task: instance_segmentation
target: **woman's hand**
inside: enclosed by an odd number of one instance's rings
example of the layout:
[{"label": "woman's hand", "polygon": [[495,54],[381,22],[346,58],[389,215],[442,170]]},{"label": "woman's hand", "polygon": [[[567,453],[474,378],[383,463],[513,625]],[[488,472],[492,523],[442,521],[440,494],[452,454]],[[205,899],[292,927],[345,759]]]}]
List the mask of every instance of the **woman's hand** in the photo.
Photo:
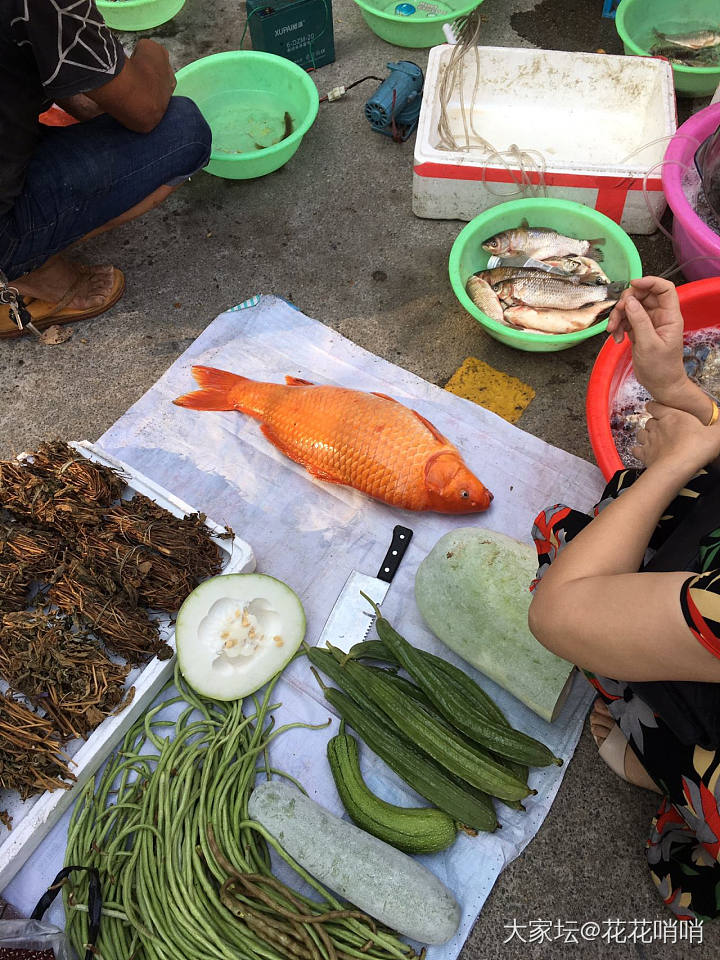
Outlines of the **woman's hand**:
[{"label": "woman's hand", "polygon": [[631,452],[648,467],[665,467],[689,478],[720,454],[720,423],[710,427],[704,426],[694,415],[651,401],[646,407],[650,417],[637,434],[637,441]]},{"label": "woman's hand", "polygon": [[617,343],[621,342],[626,331],[632,345],[633,370],[636,378],[655,399],[668,406],[684,407],[685,395],[691,385],[683,367],[683,332],[684,324],[675,287],[671,282],[657,277],[644,277],[632,281],[611,313],[608,323],[608,331]]}]

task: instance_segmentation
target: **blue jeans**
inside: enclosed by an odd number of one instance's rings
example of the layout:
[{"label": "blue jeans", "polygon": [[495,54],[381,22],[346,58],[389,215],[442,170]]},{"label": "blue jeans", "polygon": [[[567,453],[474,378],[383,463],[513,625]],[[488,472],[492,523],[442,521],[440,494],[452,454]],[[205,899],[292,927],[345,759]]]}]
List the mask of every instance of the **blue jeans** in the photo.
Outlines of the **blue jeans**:
[{"label": "blue jeans", "polygon": [[163,185],[178,185],[209,162],[211,147],[211,132],[195,103],[185,97],[172,97],[164,118],[152,132],[145,134],[130,131],[108,115],[67,127],[46,129],[28,166],[23,190],[11,210],[0,216],[0,267],[11,280],[40,266],[49,258],[93,230],[129,210]]}]

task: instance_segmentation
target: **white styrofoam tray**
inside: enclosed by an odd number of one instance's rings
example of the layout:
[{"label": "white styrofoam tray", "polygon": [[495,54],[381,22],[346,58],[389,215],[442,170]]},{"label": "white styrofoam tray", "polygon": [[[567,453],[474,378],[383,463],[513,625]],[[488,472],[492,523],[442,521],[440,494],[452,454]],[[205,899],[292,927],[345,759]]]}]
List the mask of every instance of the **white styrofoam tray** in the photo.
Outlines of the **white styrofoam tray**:
[{"label": "white styrofoam tray", "polygon": [[[462,86],[466,106],[473,104],[473,123],[479,134],[501,152],[515,145],[521,150],[542,152],[547,164],[545,178],[548,196],[569,199],[597,208],[633,233],[650,233],[656,229],[643,197],[642,178],[663,156],[677,125],[672,66],[659,59],[499,47],[479,47],[479,76],[472,55],[465,56]],[[450,151],[440,149],[438,126],[441,111],[439,87],[454,46],[441,44],[430,51],[415,149],[413,210],[417,216],[469,220],[483,210],[519,194],[505,166],[487,161],[476,137],[470,136],[470,150]],[[652,209],[659,218],[665,209],[659,166],[647,179]],[[451,98],[448,114],[453,133],[461,143],[464,137],[459,86]]]},{"label": "white styrofoam tray", "polygon": [[[115,748],[135,721],[152,702],[159,691],[173,676],[175,656],[163,662],[154,657],[147,665],[131,670],[125,685],[135,687],[134,699],[119,715],[106,718],[86,739],[73,741],[64,748],[72,757],[71,770],[78,777],[70,789],[46,792],[23,802],[14,791],[0,791],[0,809],[6,809],[13,818],[13,827],[0,846],[0,891],[4,888],[76,798],[78,792]],[[71,445],[89,459],[113,468],[128,479],[128,493],[144,494],[174,515],[180,517],[197,511],[128,465],[110,456],[93,444],[81,442]],[[252,572],[255,568],[255,557],[249,544],[236,536],[232,541],[219,539],[224,527],[208,519],[206,525],[224,556],[223,573]],[[174,648],[174,625],[167,615],[158,618],[162,639]]]}]

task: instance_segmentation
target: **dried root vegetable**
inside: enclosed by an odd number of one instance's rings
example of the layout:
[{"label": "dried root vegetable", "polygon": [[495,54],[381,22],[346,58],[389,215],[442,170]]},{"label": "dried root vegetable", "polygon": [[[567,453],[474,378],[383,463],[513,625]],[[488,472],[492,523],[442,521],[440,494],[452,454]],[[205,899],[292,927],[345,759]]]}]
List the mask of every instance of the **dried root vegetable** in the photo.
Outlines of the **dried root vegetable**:
[{"label": "dried root vegetable", "polygon": [[66,765],[67,758],[60,753],[59,735],[50,718],[39,716],[11,697],[0,694],[0,788],[19,791],[22,800],[45,790],[68,789],[75,778]]},{"label": "dried root vegetable", "polygon": [[32,468],[34,472],[53,479],[69,491],[74,492],[80,500],[107,507],[120,498],[127,484],[127,480],[111,468],[91,460],[81,454],[63,441],[57,440],[41,444],[32,455]]},{"label": "dried root vegetable", "polygon": [[57,579],[49,590],[49,597],[64,613],[81,615],[93,632],[113,652],[135,665],[143,664],[156,655],[162,660],[172,657],[172,649],[160,639],[157,623],[149,621],[147,609],[133,605],[129,597],[110,580],[98,576],[74,559]]},{"label": "dried root vegetable", "polygon": [[[104,519],[104,529],[111,531],[119,538],[129,543],[140,544],[150,548],[182,565],[196,582],[220,573],[222,568],[222,557],[217,544],[213,541],[205,524],[206,518],[204,514],[192,514],[182,518],[177,518],[145,496],[136,494],[131,501],[124,501],[108,510]],[[230,539],[234,534],[228,529],[223,536]]]},{"label": "dried root vegetable", "polygon": [[11,688],[25,695],[34,706],[42,708],[52,719],[64,738],[84,737],[108,716],[121,710],[131,701],[134,690],[125,693],[124,684],[130,668],[112,662],[92,637],[78,628],[71,618],[53,614],[20,612],[5,615],[0,622],[0,672]]},{"label": "dried root vegetable", "polygon": [[121,586],[134,604],[169,612],[177,611],[197,584],[184,567],[171,559],[138,544],[131,545],[108,536],[101,531],[93,530],[74,544],[75,551],[80,555],[85,566],[112,579]]}]

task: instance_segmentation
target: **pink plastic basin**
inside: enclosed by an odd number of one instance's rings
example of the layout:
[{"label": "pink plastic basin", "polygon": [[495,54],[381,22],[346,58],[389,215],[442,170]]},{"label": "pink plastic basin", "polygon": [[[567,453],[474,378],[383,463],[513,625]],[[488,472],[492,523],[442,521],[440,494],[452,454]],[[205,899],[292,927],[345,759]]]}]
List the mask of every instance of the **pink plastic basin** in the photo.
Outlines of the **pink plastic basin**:
[{"label": "pink plastic basin", "polygon": [[[699,218],[688,202],[682,188],[683,175],[686,167],[694,164],[694,155],[698,147],[720,124],[720,103],[707,107],[691,117],[680,127],[668,147],[662,169],[663,190],[674,216],[672,233],[674,253],[679,265],[686,264],[682,272],[690,281],[720,275],[720,237]],[[687,263],[700,257],[709,258]]]}]

